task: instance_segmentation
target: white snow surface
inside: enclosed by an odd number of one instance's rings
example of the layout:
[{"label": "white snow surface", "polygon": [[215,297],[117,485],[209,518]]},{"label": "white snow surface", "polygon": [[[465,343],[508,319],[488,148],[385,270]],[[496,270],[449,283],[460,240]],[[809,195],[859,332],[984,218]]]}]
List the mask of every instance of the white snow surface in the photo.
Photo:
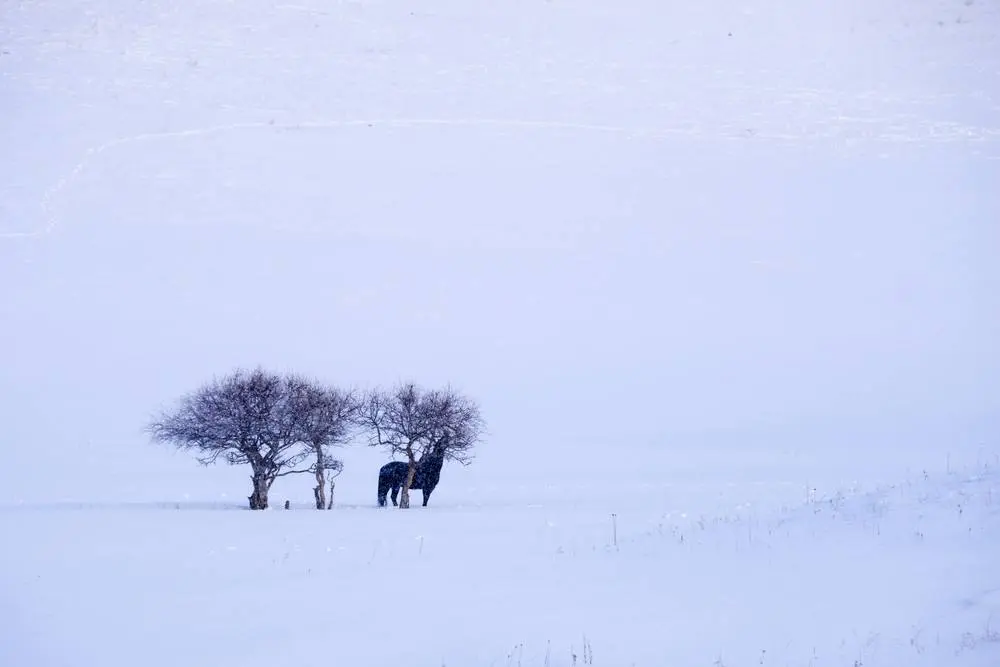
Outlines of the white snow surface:
[{"label": "white snow surface", "polygon": [[[1000,665],[1000,5],[989,0],[704,0],[321,1],[3,0],[0,14],[0,665],[99,667],[330,665],[939,667]],[[311,479],[290,476],[275,483],[270,512],[246,512],[247,470],[198,466],[188,455],[150,444],[142,429],[154,412],[221,372],[260,365],[361,388],[412,379],[430,387],[449,383],[478,400],[490,429],[470,467],[448,464],[428,508],[376,509],[375,477],[387,454],[356,444],[345,448],[333,511],[310,511]]]}]

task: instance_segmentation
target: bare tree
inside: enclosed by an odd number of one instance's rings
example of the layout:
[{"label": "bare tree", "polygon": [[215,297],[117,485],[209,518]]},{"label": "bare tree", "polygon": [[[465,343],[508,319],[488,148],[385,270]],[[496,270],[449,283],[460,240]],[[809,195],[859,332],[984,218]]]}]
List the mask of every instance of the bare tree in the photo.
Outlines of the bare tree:
[{"label": "bare tree", "polygon": [[298,378],[293,378],[291,383],[296,412],[301,414],[301,440],[310,448],[315,459],[310,469],[315,474],[316,484],[313,490],[317,510],[330,509],[332,505],[332,493],[333,483],[331,479],[331,503],[327,504],[325,492],[327,475],[334,479],[343,469],[343,463],[328,452],[330,447],[345,444],[350,438],[360,406],[359,398],[355,392],[326,387]]},{"label": "bare tree", "polygon": [[[248,497],[250,509],[259,510],[268,508],[268,491],[277,477],[313,471],[313,466],[301,466],[315,451],[307,434],[322,432],[317,424],[326,413],[312,410],[307,402],[300,400],[306,388],[321,393],[327,390],[294,376],[281,376],[258,369],[251,371],[238,370],[221,379],[216,379],[196,391],[181,398],[176,408],[163,413],[146,428],[154,441],[174,444],[177,448],[195,450],[198,461],[208,466],[221,459],[232,465],[246,464],[251,466],[252,494]],[[337,429],[328,429],[326,433],[335,433]]]},{"label": "bare tree", "polygon": [[400,508],[409,508],[409,492],[418,464],[425,455],[441,455],[446,459],[467,463],[471,458],[471,451],[482,435],[485,425],[477,405],[474,401],[448,387],[442,390],[424,390],[411,382],[401,384],[389,391],[378,390],[368,394],[359,415],[359,421],[369,429],[369,445],[387,448],[391,453],[405,456],[408,463],[407,475],[401,490]]}]

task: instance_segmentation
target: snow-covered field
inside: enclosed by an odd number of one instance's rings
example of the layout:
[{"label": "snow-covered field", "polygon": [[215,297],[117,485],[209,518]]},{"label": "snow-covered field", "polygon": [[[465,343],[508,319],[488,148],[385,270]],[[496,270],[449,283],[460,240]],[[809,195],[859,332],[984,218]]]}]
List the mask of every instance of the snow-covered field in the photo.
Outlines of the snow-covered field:
[{"label": "snow-covered field", "polygon": [[1000,524],[1000,470],[995,463],[855,493],[849,490],[761,514],[746,505],[699,516],[671,510],[669,500],[617,513],[617,540],[609,516],[563,503],[471,505],[442,503],[432,509],[402,513],[349,505],[330,513],[303,511],[252,513],[221,506],[177,504],[3,510],[4,531],[18,545],[5,552],[4,665],[259,665],[284,664],[569,665],[586,663],[591,650],[594,665],[996,665],[1000,655],[1000,589],[995,578]]},{"label": "snow-covered field", "polygon": [[[1000,6],[988,0],[711,0],[682,3],[647,0],[240,1],[0,1],[0,666],[350,665],[898,667],[1000,665],[1000,129]],[[375,480],[384,452],[346,447],[334,511],[309,511],[310,480],[283,477],[272,490],[273,511],[246,512],[247,470],[199,467],[190,457],[149,444],[141,429],[156,409],[221,372],[254,365],[304,372],[346,386],[451,383],[479,401],[490,430],[471,467],[447,466],[429,508],[375,509]]]}]

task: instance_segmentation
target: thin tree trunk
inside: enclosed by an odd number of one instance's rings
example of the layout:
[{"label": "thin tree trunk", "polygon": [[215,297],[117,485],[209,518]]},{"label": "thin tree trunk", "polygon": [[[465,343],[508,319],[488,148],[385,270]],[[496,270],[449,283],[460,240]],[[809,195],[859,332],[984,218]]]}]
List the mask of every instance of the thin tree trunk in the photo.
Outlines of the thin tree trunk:
[{"label": "thin tree trunk", "polygon": [[333,506],[334,500],[334,495],[335,481],[331,479],[330,486],[330,492],[328,504],[326,509],[331,510]]},{"label": "thin tree trunk", "polygon": [[314,488],[314,496],[317,510],[322,510],[326,507],[325,488],[325,459],[322,445],[314,445],[316,456],[316,463],[315,476],[317,484]]},{"label": "thin tree trunk", "polygon": [[325,478],[323,469],[318,466],[315,475],[317,483],[316,487],[314,487],[314,494],[317,509],[322,510],[326,507],[325,486]]},{"label": "thin tree trunk", "polygon": [[409,508],[409,491],[414,479],[416,470],[416,462],[412,459],[410,460],[406,478],[402,487],[399,508],[404,509]]}]

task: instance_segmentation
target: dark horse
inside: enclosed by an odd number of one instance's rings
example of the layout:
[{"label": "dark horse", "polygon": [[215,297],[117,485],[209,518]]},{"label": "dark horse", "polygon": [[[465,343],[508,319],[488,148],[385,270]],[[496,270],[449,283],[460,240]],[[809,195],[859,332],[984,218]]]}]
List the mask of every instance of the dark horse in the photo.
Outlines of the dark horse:
[{"label": "dark horse", "polygon": [[[417,463],[416,469],[410,490],[423,490],[423,506],[427,506],[429,498],[439,481],[444,459],[444,451],[432,451],[425,455]],[[394,506],[398,506],[397,499],[400,488],[404,485],[408,471],[408,463],[404,461],[394,461],[382,466],[379,472],[378,485],[378,506],[385,506],[387,494],[391,487],[391,499]]]}]

